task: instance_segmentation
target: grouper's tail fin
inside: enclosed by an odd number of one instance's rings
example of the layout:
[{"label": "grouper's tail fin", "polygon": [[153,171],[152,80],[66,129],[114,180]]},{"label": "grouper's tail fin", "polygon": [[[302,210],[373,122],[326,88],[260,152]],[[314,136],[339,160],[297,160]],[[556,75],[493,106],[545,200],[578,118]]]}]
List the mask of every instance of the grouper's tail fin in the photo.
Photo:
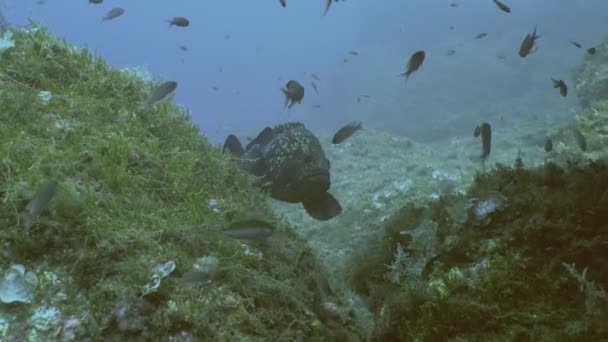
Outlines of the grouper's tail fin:
[{"label": "grouper's tail fin", "polygon": [[226,139],[226,140],[223,146],[222,151],[231,155],[235,157],[242,157],[244,154],[244,150],[240,142],[236,136],[232,134],[230,134]]},{"label": "grouper's tail fin", "polygon": [[342,212],[342,208],[340,204],[337,199],[327,192],[322,195],[302,202],[304,208],[310,216],[318,220],[325,221],[333,218],[337,216]]}]

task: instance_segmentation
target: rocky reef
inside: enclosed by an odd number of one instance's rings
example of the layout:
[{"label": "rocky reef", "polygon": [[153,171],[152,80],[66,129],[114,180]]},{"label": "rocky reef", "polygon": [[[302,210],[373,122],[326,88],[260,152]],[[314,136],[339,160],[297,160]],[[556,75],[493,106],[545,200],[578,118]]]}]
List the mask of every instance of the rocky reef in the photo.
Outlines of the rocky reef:
[{"label": "rocky reef", "polygon": [[[166,101],[148,109],[141,106],[156,83],[136,72],[115,70],[86,49],[78,48],[52,36],[40,26],[5,32],[0,57],[0,121],[0,198],[0,244],[0,340],[29,341],[139,340],[194,341],[246,340],[255,341],[358,339],[358,331],[331,292],[313,254],[301,238],[294,235],[286,222],[274,217],[265,196],[250,186],[248,176],[236,169],[230,159],[206,141],[184,111]],[[222,235],[221,227],[254,214],[277,227],[272,236],[264,240],[242,242]],[[56,180],[59,189],[48,207],[30,226],[22,224],[21,215],[38,189],[49,180]]]},{"label": "rocky reef", "polygon": [[384,226],[381,238],[369,242],[350,262],[350,283],[357,293],[362,296],[375,317],[372,340],[439,340],[444,338],[463,340],[598,340],[608,338],[608,292],[608,261],[605,257],[608,253],[608,162],[572,162],[564,168],[550,162],[541,167],[526,169],[519,158],[512,167],[500,163],[492,173],[478,174],[467,193],[444,195],[437,201],[424,204],[410,202],[393,215]]},{"label": "rocky reef", "polygon": [[583,107],[587,107],[598,101],[608,100],[608,41],[605,41],[595,47],[595,53],[585,53],[583,60],[574,71],[574,76],[576,93]]}]

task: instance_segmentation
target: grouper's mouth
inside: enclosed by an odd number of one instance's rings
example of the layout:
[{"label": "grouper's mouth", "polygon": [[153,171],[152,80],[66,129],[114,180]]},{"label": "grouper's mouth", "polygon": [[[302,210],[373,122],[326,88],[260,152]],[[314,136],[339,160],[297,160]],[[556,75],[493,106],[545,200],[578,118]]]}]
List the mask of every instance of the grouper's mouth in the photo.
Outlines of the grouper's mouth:
[{"label": "grouper's mouth", "polygon": [[319,194],[326,192],[330,187],[330,176],[328,171],[323,169],[317,169],[307,173],[302,177],[301,186],[302,190],[312,195]]}]

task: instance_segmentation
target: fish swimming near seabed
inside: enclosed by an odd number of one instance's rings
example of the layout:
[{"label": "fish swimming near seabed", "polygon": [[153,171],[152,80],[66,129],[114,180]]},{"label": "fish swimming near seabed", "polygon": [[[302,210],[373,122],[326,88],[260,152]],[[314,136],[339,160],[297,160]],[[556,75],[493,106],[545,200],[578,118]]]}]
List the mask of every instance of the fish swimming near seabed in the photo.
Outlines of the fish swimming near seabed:
[{"label": "fish swimming near seabed", "polygon": [[484,171],[485,169],[485,162],[489,156],[491,151],[491,147],[492,133],[491,126],[488,122],[484,122],[476,127],[474,134],[475,137],[481,136],[482,144],[482,153],[480,157]]},{"label": "fish swimming near seabed", "polygon": [[222,229],[222,233],[227,236],[235,239],[252,240],[267,238],[273,234],[275,227],[269,223],[255,219],[247,220],[235,222],[231,224],[226,228]]},{"label": "fish swimming near seabed", "polygon": [[25,211],[20,214],[20,218],[25,228],[29,229],[47,207],[57,192],[59,184],[57,180],[50,180],[42,187],[39,190],[35,195],[28,203],[25,209]]},{"label": "fish swimming near seabed", "polygon": [[[325,154],[319,141],[302,123],[290,122],[273,127],[267,127],[243,149],[239,141],[233,136],[228,137],[224,146],[224,150],[233,154],[240,168],[259,178],[256,183],[268,190],[272,198],[289,203],[302,203],[307,213],[315,219],[325,221],[337,216],[341,213],[342,209],[338,201],[328,191],[331,185],[330,176],[330,163]],[[245,153],[239,156],[241,150]]]},{"label": "fish swimming near seabed", "polygon": [[362,128],[362,126],[361,122],[352,122],[347,124],[341,128],[337,131],[332,139],[332,144],[340,144],[354,134],[354,133]]},{"label": "fish swimming near seabed", "polygon": [[162,83],[153,89],[148,98],[144,104],[144,108],[149,109],[155,104],[161,101],[166,98],[169,94],[173,93],[177,87],[177,82],[171,81],[167,81]]}]

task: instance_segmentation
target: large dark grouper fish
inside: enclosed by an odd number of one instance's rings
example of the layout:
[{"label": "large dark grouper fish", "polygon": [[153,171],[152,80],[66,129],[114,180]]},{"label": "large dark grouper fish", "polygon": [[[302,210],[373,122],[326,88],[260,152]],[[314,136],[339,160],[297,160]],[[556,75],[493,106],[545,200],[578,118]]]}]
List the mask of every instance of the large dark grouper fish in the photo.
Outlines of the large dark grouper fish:
[{"label": "large dark grouper fish", "polygon": [[341,205],[328,191],[330,187],[330,163],[326,157],[318,139],[300,123],[291,122],[279,125],[273,128],[267,127],[243,149],[238,139],[233,135],[228,136],[224,145],[223,150],[239,158],[240,167],[250,173],[261,178],[260,184],[267,185],[273,198],[290,203],[297,203],[301,202],[309,215],[318,220],[328,220],[340,214],[342,210]]}]

